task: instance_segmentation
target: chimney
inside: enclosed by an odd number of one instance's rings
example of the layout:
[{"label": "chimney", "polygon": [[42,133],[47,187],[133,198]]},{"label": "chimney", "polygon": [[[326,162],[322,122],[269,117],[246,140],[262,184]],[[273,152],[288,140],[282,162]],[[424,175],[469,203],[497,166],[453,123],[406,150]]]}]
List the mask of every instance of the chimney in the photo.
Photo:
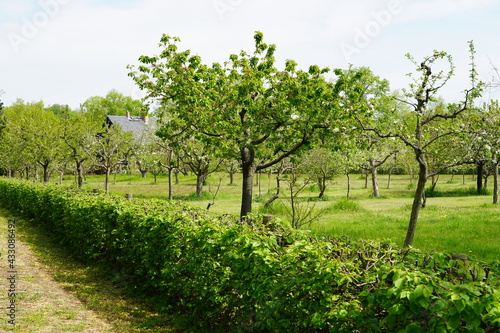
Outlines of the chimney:
[{"label": "chimney", "polygon": [[143,116],[143,121],[144,119],[145,124],[148,124],[149,120],[149,115],[145,114],[147,115]]},{"label": "chimney", "polygon": [[126,116],[129,121],[131,119],[130,114],[130,112],[128,111],[126,111]]}]

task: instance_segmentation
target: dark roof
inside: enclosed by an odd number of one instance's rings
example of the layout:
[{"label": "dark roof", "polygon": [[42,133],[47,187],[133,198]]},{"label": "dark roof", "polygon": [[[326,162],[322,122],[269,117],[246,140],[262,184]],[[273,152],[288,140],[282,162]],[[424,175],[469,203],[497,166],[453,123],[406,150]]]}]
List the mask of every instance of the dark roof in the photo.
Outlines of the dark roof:
[{"label": "dark roof", "polygon": [[137,116],[130,116],[132,117],[123,116],[107,115],[106,122],[108,126],[115,125],[119,125],[123,131],[128,132],[132,132],[135,137],[139,137],[143,131],[147,128],[153,129],[156,127],[157,117],[149,117],[147,124],[143,117]]}]

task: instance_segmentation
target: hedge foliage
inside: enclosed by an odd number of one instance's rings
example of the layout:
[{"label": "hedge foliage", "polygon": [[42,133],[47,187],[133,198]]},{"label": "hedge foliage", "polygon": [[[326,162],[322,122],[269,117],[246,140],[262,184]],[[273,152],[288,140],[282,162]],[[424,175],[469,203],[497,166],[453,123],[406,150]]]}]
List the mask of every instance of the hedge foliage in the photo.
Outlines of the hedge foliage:
[{"label": "hedge foliage", "polygon": [[4,206],[48,227],[80,258],[105,262],[118,271],[126,282],[138,292],[148,294],[163,311],[176,314],[190,331],[233,332],[500,332],[500,264],[455,260],[448,253],[425,254],[414,250],[399,249],[387,242],[357,242],[344,238],[312,237],[308,232],[292,230],[275,220],[268,225],[243,224],[228,217],[215,218],[183,203],[154,200],[127,200],[111,196],[4,179],[0,179],[0,201]]}]

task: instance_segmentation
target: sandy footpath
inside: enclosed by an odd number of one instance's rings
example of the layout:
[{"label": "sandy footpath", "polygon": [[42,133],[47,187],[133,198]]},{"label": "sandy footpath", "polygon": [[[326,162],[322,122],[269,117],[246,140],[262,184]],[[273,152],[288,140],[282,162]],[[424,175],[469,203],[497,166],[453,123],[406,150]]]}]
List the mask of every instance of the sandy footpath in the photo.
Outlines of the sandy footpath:
[{"label": "sandy footpath", "polygon": [[68,292],[59,284],[53,280],[47,269],[23,241],[22,237],[16,234],[16,225],[7,217],[0,216],[0,331],[33,332],[114,332],[111,325],[86,308],[75,296]]}]

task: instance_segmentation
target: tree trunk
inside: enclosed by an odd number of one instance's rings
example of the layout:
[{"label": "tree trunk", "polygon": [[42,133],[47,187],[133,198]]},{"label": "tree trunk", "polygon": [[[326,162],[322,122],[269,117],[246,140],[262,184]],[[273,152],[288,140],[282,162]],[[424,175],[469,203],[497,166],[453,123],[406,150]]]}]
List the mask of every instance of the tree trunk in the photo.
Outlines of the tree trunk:
[{"label": "tree trunk", "polygon": [[351,183],[350,182],[350,174],[348,173],[346,173],[347,179],[347,200],[351,199],[350,198]]},{"label": "tree trunk", "polygon": [[169,200],[172,200],[173,198],[173,188],[172,190],[173,185],[173,181],[172,172],[174,170],[169,169],[168,172],[168,181],[169,187],[168,194]]},{"label": "tree trunk", "polygon": [[[377,168],[373,166],[371,168],[372,183],[373,191],[373,195],[374,197],[378,197],[380,196],[379,191],[377,175]],[[373,162],[371,161],[370,161],[371,163]]]},{"label": "tree trunk", "polygon": [[476,179],[477,187],[477,193],[480,194],[483,192],[483,176],[484,166],[484,162],[479,162],[477,165],[477,175]]},{"label": "tree trunk", "polygon": [[230,185],[233,185],[234,183],[234,174],[233,172],[229,172],[230,180]]},{"label": "tree trunk", "polygon": [[412,246],[413,241],[418,219],[420,208],[421,210],[422,202],[425,192],[425,188],[427,180],[428,168],[427,163],[423,155],[420,154],[417,159],[419,164],[419,172],[417,186],[412,206],[411,214],[408,228],[404,244],[406,248]]},{"label": "tree trunk", "polygon": [[59,185],[62,185],[63,181],[64,173],[64,171],[60,171],[59,176]]},{"label": "tree trunk", "polygon": [[242,185],[242,200],[241,205],[240,218],[242,219],[249,214],[252,210],[253,181],[253,177],[255,172],[255,168],[253,164],[254,160],[254,153],[249,147],[245,147],[241,149],[242,172],[243,176]]},{"label": "tree trunk", "polygon": [[364,189],[367,189],[368,179],[368,170],[365,175],[365,178]]},{"label": "tree trunk", "polygon": [[141,176],[143,178],[147,178],[147,170],[140,170]]},{"label": "tree trunk", "polygon": [[433,175],[431,179],[431,185],[430,192],[434,192],[438,181],[439,179],[439,175]]},{"label": "tree trunk", "polygon": [[267,207],[273,202],[277,199],[279,198],[280,192],[280,178],[281,174],[279,171],[276,178],[277,186],[277,187],[275,195],[271,198],[265,203],[264,207]]},{"label": "tree trunk", "polygon": [[78,188],[83,188],[83,169],[82,167],[83,161],[76,161],[77,178]]},{"label": "tree trunk", "polygon": [[390,168],[388,174],[388,178],[387,189],[390,189],[391,180],[391,176],[392,174],[393,168]]},{"label": "tree trunk", "polygon": [[499,202],[499,195],[498,176],[498,172],[499,166],[498,168],[498,163],[495,163],[494,166],[493,172],[494,180],[493,199],[493,204],[498,204]]},{"label": "tree trunk", "polygon": [[207,176],[203,174],[199,174],[198,176],[197,174],[196,191],[196,195],[199,197],[203,196],[202,195],[203,187],[206,177]]},{"label": "tree trunk", "polygon": [[105,173],[105,182],[104,187],[106,195],[107,194],[109,193],[109,181],[110,173],[111,169],[110,168],[106,168]]},{"label": "tree trunk", "polygon": [[43,170],[43,177],[44,183],[48,183],[50,180],[50,176],[49,163],[44,163],[46,164],[42,164]]},{"label": "tree trunk", "polygon": [[320,192],[318,197],[319,199],[323,198],[325,190],[326,190],[326,177],[322,177],[318,179],[318,184]]}]

